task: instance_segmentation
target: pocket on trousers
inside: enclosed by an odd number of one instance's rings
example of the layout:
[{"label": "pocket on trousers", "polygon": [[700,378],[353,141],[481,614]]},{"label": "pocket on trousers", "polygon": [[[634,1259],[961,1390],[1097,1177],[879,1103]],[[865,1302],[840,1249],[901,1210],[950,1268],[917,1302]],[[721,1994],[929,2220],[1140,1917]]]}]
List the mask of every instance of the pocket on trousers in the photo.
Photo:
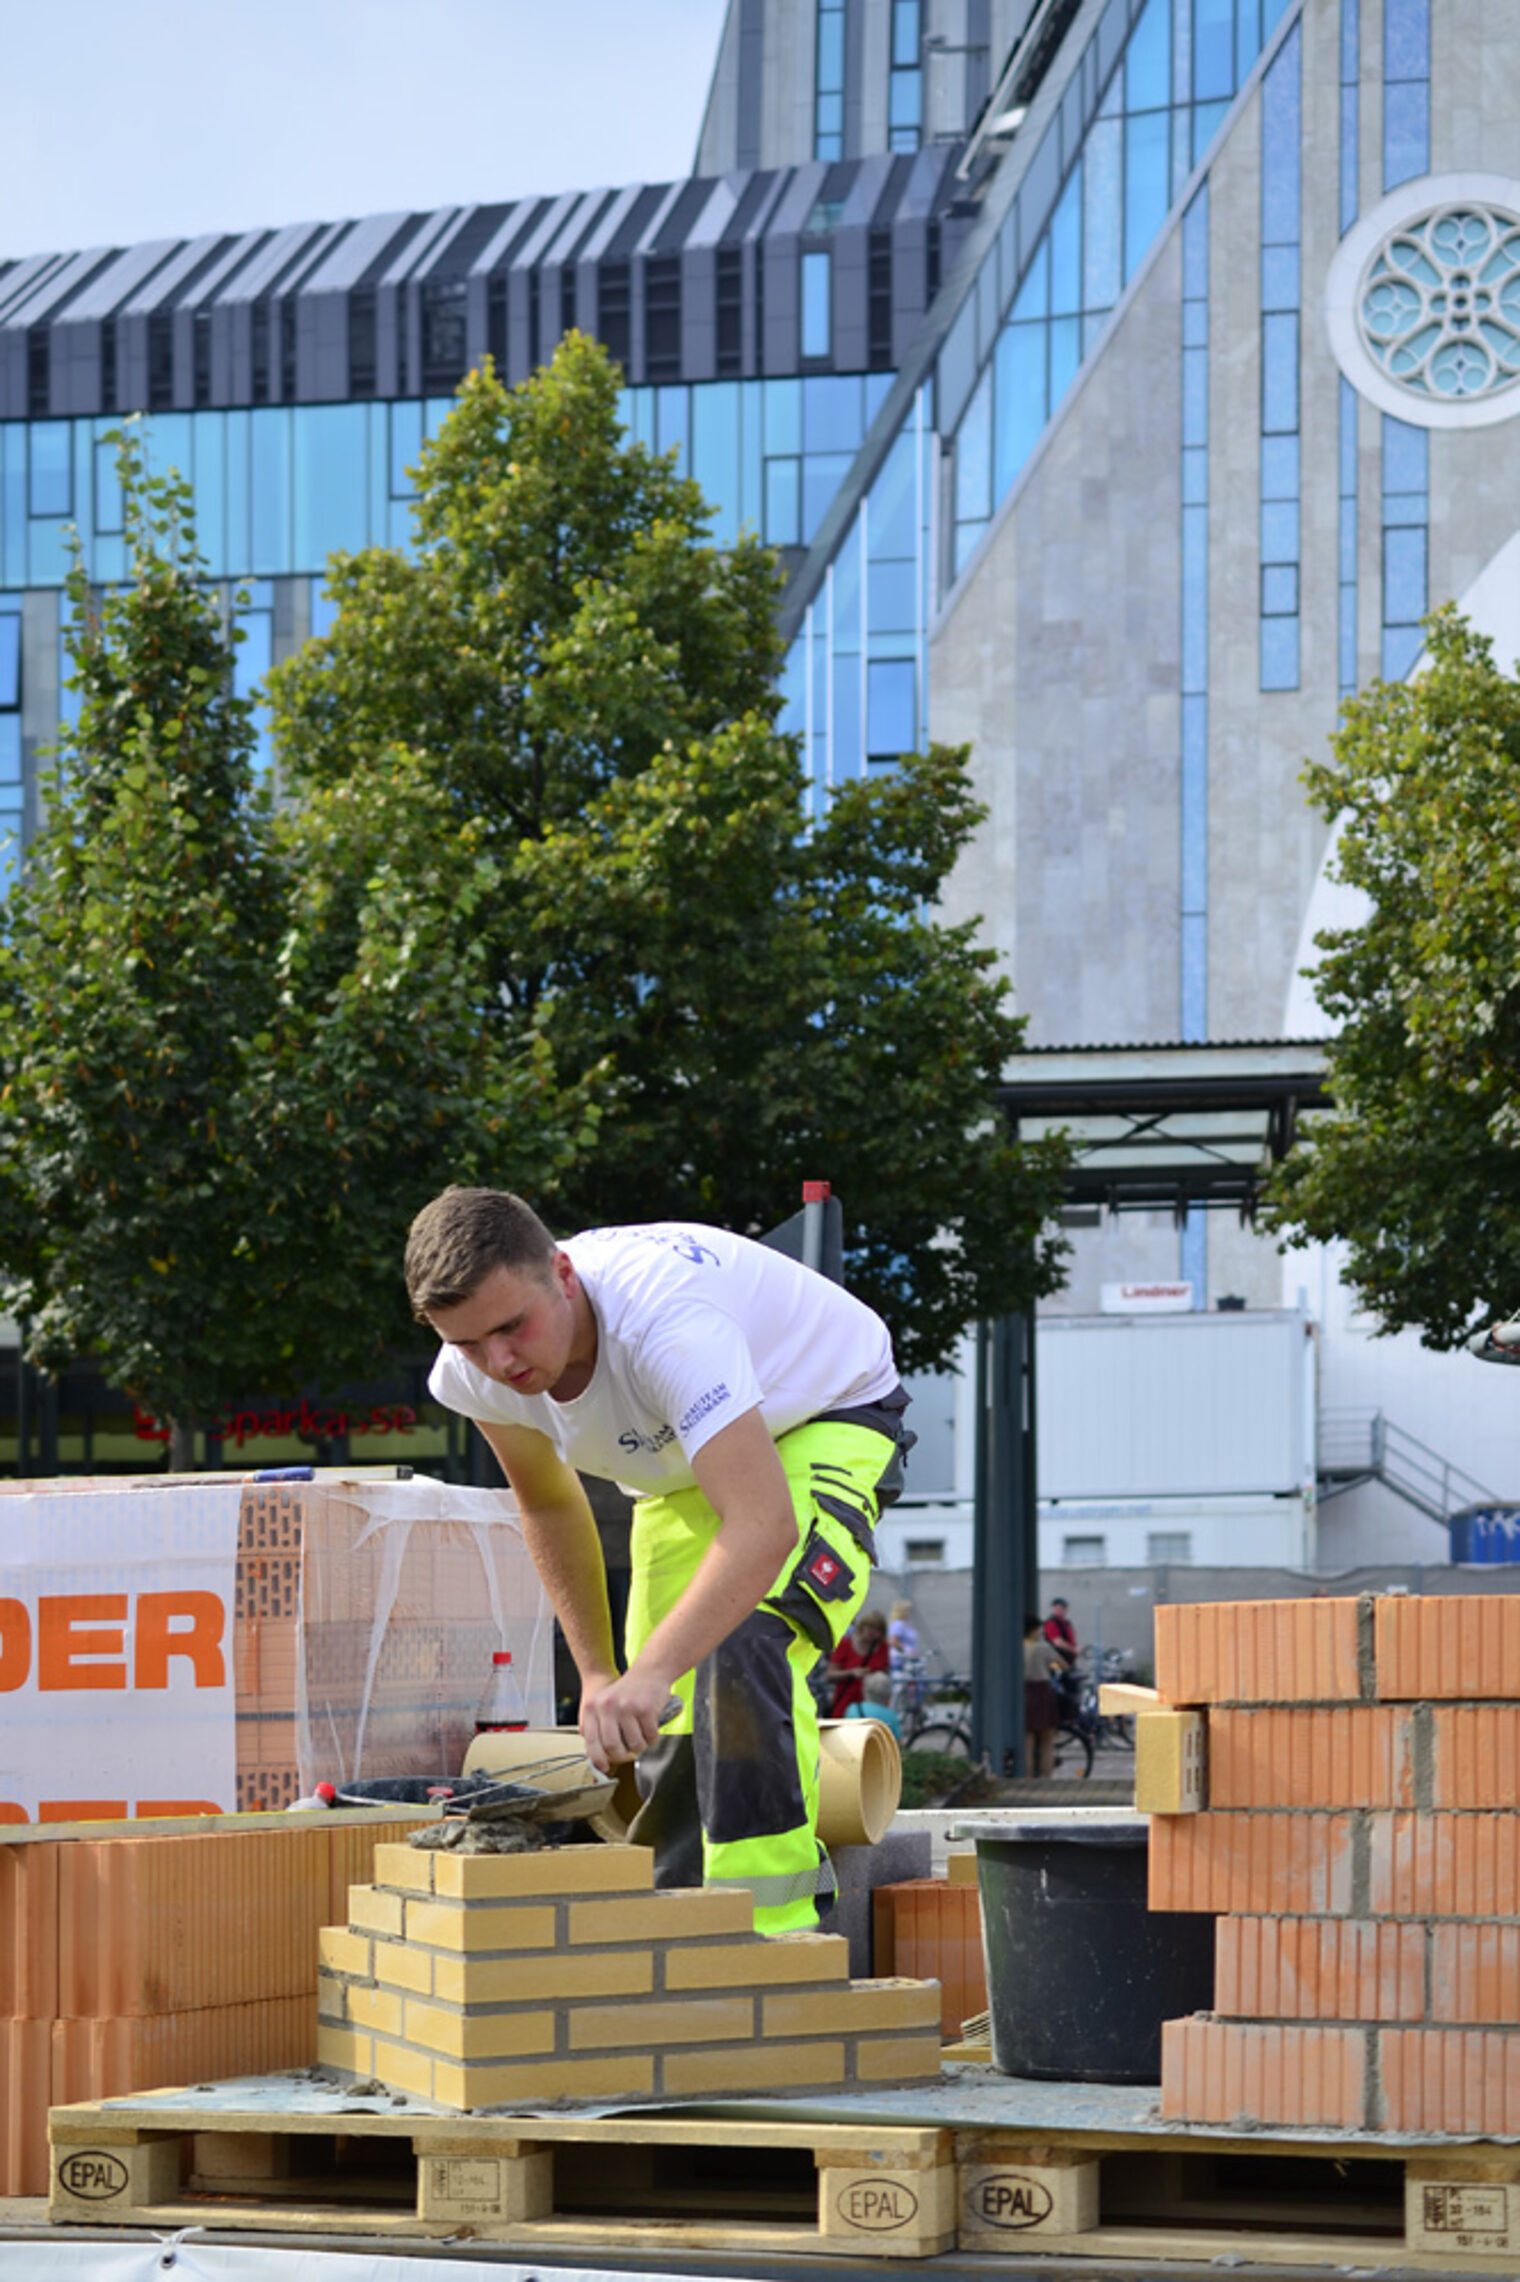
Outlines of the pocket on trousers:
[{"label": "pocket on trousers", "polygon": [[862,1584],[863,1558],[852,1545],[848,1553],[830,1542],[816,1525],[808,1534],[782,1590],[768,1597],[763,1605],[786,1619],[823,1654],[829,1654],[846,1633]]}]

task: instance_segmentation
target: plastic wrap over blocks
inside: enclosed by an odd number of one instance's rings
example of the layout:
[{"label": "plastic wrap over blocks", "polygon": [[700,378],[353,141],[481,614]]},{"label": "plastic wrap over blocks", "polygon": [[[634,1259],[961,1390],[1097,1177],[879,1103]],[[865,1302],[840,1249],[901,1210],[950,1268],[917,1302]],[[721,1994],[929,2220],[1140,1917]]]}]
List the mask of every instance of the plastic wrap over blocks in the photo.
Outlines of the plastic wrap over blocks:
[{"label": "plastic wrap over blocks", "polygon": [[1520,2134],[1520,1595],[1473,1595],[1178,1606],[1157,1610],[1157,1693],[1163,1707],[1199,1709],[1206,1720],[1207,1808],[1155,1815],[1150,1848],[1152,1907],[1219,1913],[1215,2013],[1167,2024],[1163,2042],[1162,2110],[1170,2118],[1439,2134]]},{"label": "plastic wrap over blocks", "polygon": [[515,1856],[464,1856],[398,1846],[377,1847],[372,1885],[354,1888],[346,1925],[322,1933],[317,2061],[342,2076],[367,2077],[457,2110],[562,2099],[687,2098],[920,2081],[939,2074],[941,1996],[936,1981],[850,1979],[847,1942],[833,1934],[755,1935],[749,1896],[732,1890],[654,1891],[649,1850],[625,1846],[568,1847]]}]

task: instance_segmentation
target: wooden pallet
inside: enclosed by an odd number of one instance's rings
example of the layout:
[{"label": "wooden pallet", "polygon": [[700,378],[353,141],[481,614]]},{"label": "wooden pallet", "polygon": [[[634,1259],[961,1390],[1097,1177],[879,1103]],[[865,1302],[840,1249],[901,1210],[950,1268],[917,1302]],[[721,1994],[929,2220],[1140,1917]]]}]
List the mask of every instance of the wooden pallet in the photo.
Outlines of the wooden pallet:
[{"label": "wooden pallet", "polygon": [[1130,2135],[963,2131],[956,2132],[959,2248],[982,2252],[1310,2267],[1373,2268],[1383,2273],[1502,2274],[1513,2277],[1520,2267],[1520,2147],[1448,2145],[1439,2149],[1335,2136],[1169,2130]]},{"label": "wooden pallet", "polygon": [[954,2248],[956,2228],[953,2134],[947,2129],[560,2115],[514,2117],[425,2114],[303,2083],[299,2105],[274,2113],[262,2098],[241,2108],[188,2091],[57,2108],[50,2115],[52,2223],[502,2240],[529,2248],[654,2249],[915,2258]]}]

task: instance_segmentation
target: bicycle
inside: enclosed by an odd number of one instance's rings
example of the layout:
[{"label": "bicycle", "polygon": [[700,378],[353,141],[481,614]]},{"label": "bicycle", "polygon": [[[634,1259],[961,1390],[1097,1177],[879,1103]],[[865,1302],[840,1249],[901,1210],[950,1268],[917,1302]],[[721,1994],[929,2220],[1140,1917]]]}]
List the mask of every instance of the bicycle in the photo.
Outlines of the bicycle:
[{"label": "bicycle", "polygon": [[950,1672],[931,1680],[923,1656],[906,1659],[893,1678],[892,1701],[901,1725],[901,1748],[970,1759],[973,1755],[971,1733],[965,1710],[969,1697],[969,1684]]}]

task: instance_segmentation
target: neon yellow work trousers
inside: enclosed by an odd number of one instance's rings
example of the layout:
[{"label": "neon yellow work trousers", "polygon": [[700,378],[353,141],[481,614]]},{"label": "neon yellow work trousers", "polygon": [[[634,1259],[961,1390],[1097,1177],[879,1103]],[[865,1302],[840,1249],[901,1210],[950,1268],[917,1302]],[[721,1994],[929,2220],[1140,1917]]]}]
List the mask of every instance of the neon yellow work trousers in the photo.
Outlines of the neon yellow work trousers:
[{"label": "neon yellow work trousers", "polygon": [[[776,1442],[797,1518],[798,1547],[764,1602],[675,1688],[683,1709],[636,1765],[642,1805],[629,1836],[656,1849],[656,1885],[741,1888],[753,1895],[755,1929],[767,1934],[814,1928],[836,1889],[834,1874],[816,1834],[819,1782],[818,1714],[808,1673],[842,1638],[866,1597],[879,1488],[896,1460],[896,1441],[865,1426],[830,1419],[802,1425]],[[626,1649],[629,1662],[684,1593],[721,1524],[699,1489],[639,1501],[634,1510]]]}]

